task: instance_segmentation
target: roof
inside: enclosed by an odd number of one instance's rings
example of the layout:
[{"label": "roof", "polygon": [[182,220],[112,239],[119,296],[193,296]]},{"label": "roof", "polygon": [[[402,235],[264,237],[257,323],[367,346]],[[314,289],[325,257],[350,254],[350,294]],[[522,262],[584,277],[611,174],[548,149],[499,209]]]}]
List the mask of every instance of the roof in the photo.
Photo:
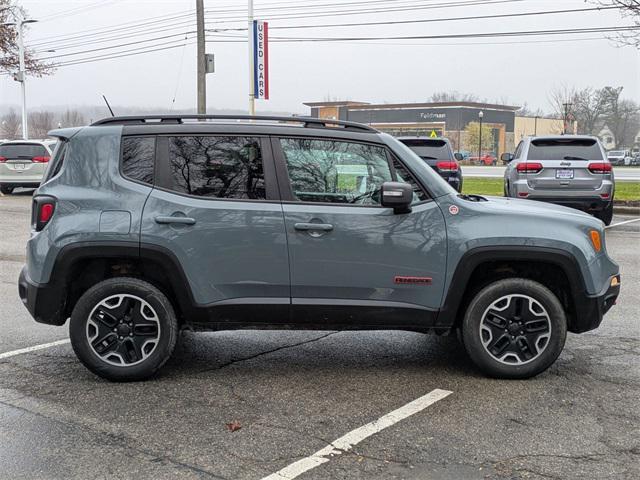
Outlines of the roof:
[{"label": "roof", "polygon": [[175,115],[149,115],[117,116],[104,118],[91,124],[92,127],[106,125],[122,125],[151,126],[156,127],[160,126],[183,125],[187,123],[202,125],[212,122],[222,122],[233,125],[243,124],[254,127],[265,125],[265,121],[271,126],[279,126],[290,127],[294,124],[305,128],[354,130],[372,133],[380,133],[376,129],[361,123],[337,120],[297,116],[272,116],[238,115],[207,115],[195,114]]},{"label": "roof", "polygon": [[13,144],[47,144],[54,143],[57,141],[54,139],[16,139],[18,140],[13,140],[1,141],[2,145]]},{"label": "roof", "polygon": [[303,105],[311,107],[319,107],[328,106],[326,107],[335,106],[346,106],[365,105],[369,105],[369,102],[364,102],[348,100],[341,101],[337,101],[315,102],[304,102]]},{"label": "roof", "polygon": [[365,102],[345,101],[339,102],[305,102],[304,105],[312,107],[333,106],[348,106],[350,110],[385,109],[420,108],[437,108],[448,107],[471,108],[500,110],[511,111],[516,111],[520,109],[520,106],[515,106],[476,102],[461,101],[459,102],[433,102],[411,103],[373,104]]}]

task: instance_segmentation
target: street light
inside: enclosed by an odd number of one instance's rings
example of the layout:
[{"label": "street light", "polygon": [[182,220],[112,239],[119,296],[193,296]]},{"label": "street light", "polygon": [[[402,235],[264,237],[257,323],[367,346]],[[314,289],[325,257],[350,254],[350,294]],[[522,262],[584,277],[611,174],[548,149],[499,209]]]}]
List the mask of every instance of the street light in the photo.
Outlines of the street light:
[{"label": "street light", "polygon": [[479,142],[478,159],[478,163],[481,164],[482,162],[481,158],[482,144],[482,125],[484,113],[481,110],[478,114],[479,118]]},{"label": "street light", "polygon": [[19,12],[13,16],[16,18],[16,22],[8,22],[3,24],[6,26],[17,26],[17,35],[19,59],[19,70],[14,77],[15,80],[21,83],[22,109],[22,131],[23,139],[28,139],[27,109],[26,108],[26,78],[25,57],[23,37],[23,28],[24,24],[37,22],[37,20],[31,19],[23,19]]}]

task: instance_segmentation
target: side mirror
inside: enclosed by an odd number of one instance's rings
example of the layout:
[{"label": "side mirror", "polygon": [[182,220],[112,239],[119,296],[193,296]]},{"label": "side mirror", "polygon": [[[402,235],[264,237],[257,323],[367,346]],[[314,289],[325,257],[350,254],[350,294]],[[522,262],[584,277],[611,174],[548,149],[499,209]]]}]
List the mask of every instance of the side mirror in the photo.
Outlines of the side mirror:
[{"label": "side mirror", "polygon": [[515,158],[513,154],[511,153],[504,153],[502,154],[501,155],[501,159],[504,163],[508,163],[512,161]]},{"label": "side mirror", "polygon": [[464,158],[462,154],[458,152],[454,153],[454,158],[458,161],[462,161]]},{"label": "side mirror", "polygon": [[384,182],[381,187],[381,200],[382,206],[393,208],[395,214],[404,213],[411,213],[411,204],[413,200],[413,189],[409,184],[401,182]]}]

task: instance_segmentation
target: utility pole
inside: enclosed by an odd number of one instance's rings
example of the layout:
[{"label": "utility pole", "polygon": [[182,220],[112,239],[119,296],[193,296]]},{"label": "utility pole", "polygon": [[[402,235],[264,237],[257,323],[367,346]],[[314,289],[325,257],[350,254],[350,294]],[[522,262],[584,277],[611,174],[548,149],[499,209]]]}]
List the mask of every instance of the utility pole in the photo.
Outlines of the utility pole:
[{"label": "utility pole", "polygon": [[254,69],[253,46],[253,0],[248,0],[248,28],[247,33],[248,47],[249,93],[249,115],[255,115],[255,100]]},{"label": "utility pole", "polygon": [[14,76],[14,80],[15,80],[21,83],[22,123],[22,135],[24,140],[28,139],[28,122],[26,102],[26,78],[25,55],[23,31],[24,24],[37,22],[37,20],[29,19],[25,20],[19,10],[14,14],[15,22],[10,22],[3,24],[6,26],[17,26],[17,37],[19,61],[19,71]]},{"label": "utility pole", "polygon": [[204,9],[203,0],[196,0],[196,12],[197,34],[197,110],[198,114],[206,114],[206,69],[205,46],[204,15]]}]

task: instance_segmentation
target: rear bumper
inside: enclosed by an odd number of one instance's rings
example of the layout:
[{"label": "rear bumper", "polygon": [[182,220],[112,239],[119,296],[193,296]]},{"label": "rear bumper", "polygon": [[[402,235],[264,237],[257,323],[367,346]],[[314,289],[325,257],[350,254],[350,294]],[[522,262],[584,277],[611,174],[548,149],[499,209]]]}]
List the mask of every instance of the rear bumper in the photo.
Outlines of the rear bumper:
[{"label": "rear bumper", "polygon": [[[569,329],[572,333],[580,333],[592,330],[598,328],[601,323],[604,316],[616,302],[620,291],[620,275],[618,274],[610,278],[609,284],[605,291],[600,294],[593,296],[584,295],[583,298],[575,298],[576,313],[575,318]],[[617,279],[617,284],[613,285],[614,278]]]},{"label": "rear bumper", "polygon": [[44,285],[35,283],[29,278],[26,266],[21,270],[18,282],[18,289],[21,300],[29,312],[36,322],[58,326],[63,325],[66,321],[64,313],[64,296],[62,290],[56,286],[47,284]]},{"label": "rear bumper", "polygon": [[534,195],[525,196],[526,199],[551,203],[576,209],[588,212],[600,211],[604,210],[611,204],[611,198],[603,199],[600,197],[566,197],[544,196]]}]

